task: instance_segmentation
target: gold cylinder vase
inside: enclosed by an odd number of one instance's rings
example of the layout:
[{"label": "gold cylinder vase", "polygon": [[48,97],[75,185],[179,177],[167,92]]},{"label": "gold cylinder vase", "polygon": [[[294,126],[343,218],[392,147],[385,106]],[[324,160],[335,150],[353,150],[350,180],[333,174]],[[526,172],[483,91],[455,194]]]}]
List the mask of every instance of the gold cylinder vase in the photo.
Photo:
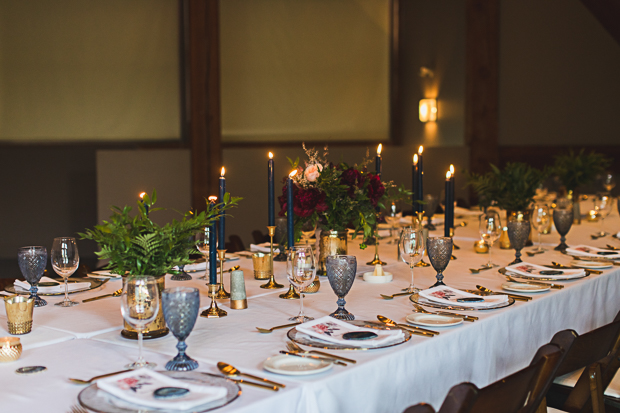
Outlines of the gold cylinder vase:
[{"label": "gold cylinder vase", "polygon": [[347,247],[347,243],[348,231],[321,230],[320,234],[319,249],[319,264],[317,272],[317,275],[325,276],[327,275],[326,268],[326,260],[329,255],[347,255],[348,248]]},{"label": "gold cylinder vase", "polygon": [[[161,304],[162,292],[165,288],[165,275],[155,277],[157,281],[159,301],[160,303],[157,316],[151,323],[147,324],[143,332],[143,339],[153,339],[165,336],[169,333],[169,329],[167,328],[163,314],[163,307]],[[124,319],[124,328],[121,332],[121,336],[128,339],[137,340],[138,338],[138,332],[129,324]]]}]

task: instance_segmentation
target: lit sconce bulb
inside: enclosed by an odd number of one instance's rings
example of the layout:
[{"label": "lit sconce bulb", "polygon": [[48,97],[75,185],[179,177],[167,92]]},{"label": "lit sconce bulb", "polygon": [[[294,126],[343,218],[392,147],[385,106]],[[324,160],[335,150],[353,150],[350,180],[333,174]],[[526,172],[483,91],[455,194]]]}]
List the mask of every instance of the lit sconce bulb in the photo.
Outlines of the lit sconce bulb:
[{"label": "lit sconce bulb", "polygon": [[437,103],[436,99],[422,99],[419,103],[419,118],[421,122],[437,121]]},{"label": "lit sconce bulb", "polygon": [[377,150],[377,155],[380,156],[382,151],[382,144],[379,144]]},{"label": "lit sconce bulb", "polygon": [[211,203],[215,203],[217,200],[217,196],[216,196],[213,195],[208,197],[208,201]]},{"label": "lit sconce bulb", "polygon": [[221,172],[221,177],[224,177],[225,173],[225,169],[226,168],[222,167]]}]

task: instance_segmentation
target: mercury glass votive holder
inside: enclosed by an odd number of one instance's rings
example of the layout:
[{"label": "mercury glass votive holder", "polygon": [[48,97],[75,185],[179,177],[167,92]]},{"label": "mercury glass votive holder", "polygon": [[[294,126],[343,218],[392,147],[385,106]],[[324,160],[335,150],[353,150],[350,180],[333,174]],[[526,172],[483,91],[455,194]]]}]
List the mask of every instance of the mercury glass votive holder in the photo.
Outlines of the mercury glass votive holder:
[{"label": "mercury glass votive holder", "polygon": [[8,362],[15,361],[19,359],[22,353],[22,346],[19,337],[0,337],[0,362]]},{"label": "mercury glass votive holder", "polygon": [[258,280],[268,280],[271,276],[271,260],[270,262],[271,254],[269,253],[256,252],[252,255],[252,259],[254,272],[254,278]]},{"label": "mercury glass votive holder", "polygon": [[33,312],[35,299],[22,296],[12,296],[4,298],[5,305],[8,323],[8,330],[10,334],[17,335],[26,334],[31,332],[33,319]]}]

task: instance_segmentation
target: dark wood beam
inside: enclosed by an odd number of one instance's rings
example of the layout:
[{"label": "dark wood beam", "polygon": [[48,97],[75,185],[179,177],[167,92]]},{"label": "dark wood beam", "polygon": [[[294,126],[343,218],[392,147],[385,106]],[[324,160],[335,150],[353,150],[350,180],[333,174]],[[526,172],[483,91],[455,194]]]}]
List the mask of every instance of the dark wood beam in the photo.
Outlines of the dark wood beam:
[{"label": "dark wood beam", "polygon": [[218,0],[184,0],[184,27],[186,66],[186,123],[185,128],[189,137],[191,152],[192,207],[198,211],[206,209],[205,198],[211,195],[217,195],[218,178],[222,164],[219,70],[219,13]]},{"label": "dark wood beam", "polygon": [[600,23],[615,40],[620,45],[620,0],[581,0],[581,2]]},{"label": "dark wood beam", "polygon": [[498,90],[499,68],[499,0],[467,0],[466,5],[466,100],[465,140],[470,150],[470,168],[472,172],[482,173],[489,170],[489,163],[497,164],[499,158],[498,153],[498,110],[499,94]]}]

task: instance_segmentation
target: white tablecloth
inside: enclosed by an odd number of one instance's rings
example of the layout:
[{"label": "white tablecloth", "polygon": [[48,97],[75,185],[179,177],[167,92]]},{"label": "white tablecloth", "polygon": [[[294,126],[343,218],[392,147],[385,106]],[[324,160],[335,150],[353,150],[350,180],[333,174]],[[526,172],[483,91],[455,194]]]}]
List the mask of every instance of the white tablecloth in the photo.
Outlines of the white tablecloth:
[{"label": "white tablecloth", "polygon": [[[242,370],[286,383],[287,388],[277,393],[243,386],[243,396],[220,411],[327,412],[399,412],[409,405],[423,401],[438,407],[451,386],[466,380],[484,386],[527,365],[537,348],[550,340],[555,332],[569,327],[581,333],[610,322],[620,308],[620,267],[580,280],[563,282],[565,289],[536,294],[531,302],[518,302],[506,309],[467,312],[480,317],[479,321],[441,329],[441,334],[431,339],[414,335],[408,343],[385,349],[353,352],[332,351],[358,361],[357,365],[336,366],[328,372],[304,377],[281,376],[262,371],[262,361],[285,348],[287,330],[277,330],[270,334],[259,334],[255,328],[284,324],[299,311],[299,301],[277,298],[285,290],[265,290],[258,287],[265,282],[253,279],[252,260],[243,258],[225,266],[240,265],[245,274],[249,309],[231,310],[224,299],[218,303],[229,315],[220,319],[199,318],[187,342],[189,355],[200,362],[199,370],[215,373],[217,361],[225,361]],[[35,309],[33,333],[21,336],[25,352],[18,362],[0,364],[0,380],[3,384],[0,411],[19,409],[26,411],[66,412],[74,404],[80,388],[65,381],[67,377],[85,378],[119,369],[137,356],[136,342],[119,337],[122,324],[118,298],[108,298],[70,308],[53,307],[63,297],[47,297],[48,306]],[[368,284],[358,277],[346,299],[346,308],[361,320],[375,320],[379,313],[403,323],[413,308],[407,296],[388,301],[378,295],[395,293],[410,284],[409,266],[396,261],[396,246],[380,245],[380,257],[389,263],[384,270],[394,273],[394,281],[387,284]],[[473,243],[477,238],[477,219],[468,217],[469,226],[456,230],[455,243],[460,246],[444,274],[446,283],[456,288],[475,288],[476,283],[499,292],[505,279],[494,269],[473,275],[467,270],[486,263],[488,256],[473,253]],[[316,294],[307,295],[304,304],[307,315],[319,317],[336,310],[336,299],[326,277],[321,277],[321,290]],[[176,340],[170,335],[160,339],[145,341],[146,357],[162,366],[176,353]],[[620,245],[619,241],[608,237],[593,241],[588,235],[599,228],[599,224],[584,223],[572,228],[567,241],[569,245],[583,243],[595,246]],[[357,242],[350,242],[349,253],[358,256],[359,273],[372,270],[365,263],[373,258],[374,247],[360,252]],[[166,281],[166,286],[195,286],[201,289],[201,304],[205,309],[210,303],[204,281],[195,279],[203,273],[193,273],[194,280],[185,282]],[[540,255],[524,258],[540,265],[556,261],[567,264],[571,259],[554,250]],[[416,286],[428,288],[434,281],[435,270],[428,267],[415,269]],[[79,300],[120,289],[121,281],[110,281],[101,290],[72,294],[73,299]],[[49,371],[31,376],[17,376],[14,369],[26,365],[45,365]],[[512,260],[515,252],[494,247],[493,260],[504,266]],[[560,236],[555,233],[541,237],[547,249],[558,244]],[[284,263],[275,262],[276,280],[285,284]],[[615,213],[605,221],[609,230],[619,229],[620,221]],[[5,328],[6,320],[3,307],[0,311],[0,329]],[[441,228],[435,235],[444,235]]]}]

